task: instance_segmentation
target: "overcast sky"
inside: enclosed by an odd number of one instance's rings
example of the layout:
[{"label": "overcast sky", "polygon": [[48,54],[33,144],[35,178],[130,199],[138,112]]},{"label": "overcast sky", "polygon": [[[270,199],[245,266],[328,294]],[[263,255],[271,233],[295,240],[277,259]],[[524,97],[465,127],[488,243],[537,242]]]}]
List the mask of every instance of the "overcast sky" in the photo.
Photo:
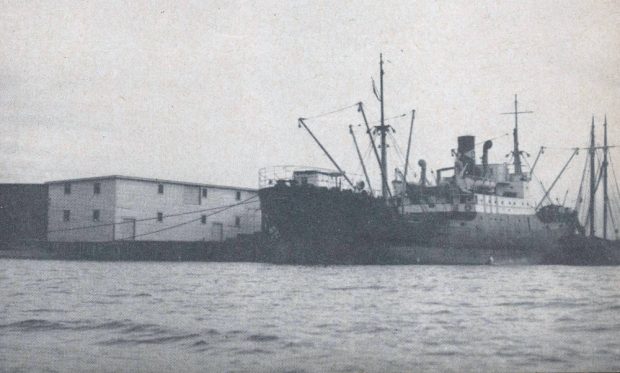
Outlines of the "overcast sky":
[{"label": "overcast sky", "polygon": [[[386,118],[416,110],[412,163],[424,156],[432,169],[449,166],[457,135],[472,134],[480,141],[511,132],[514,118],[499,113],[513,110],[513,94],[518,93],[522,109],[534,111],[520,120],[522,148],[534,156],[541,145],[563,147],[586,145],[592,113],[599,124],[607,113],[612,143],[620,136],[620,1],[539,1],[504,2],[438,1],[233,2],[229,1],[163,2],[3,1],[0,19],[0,182],[39,182],[67,178],[117,174],[256,187],[259,168],[279,164],[330,165],[305,131],[297,127],[297,120],[363,101],[371,120],[378,119],[378,104],[372,93],[371,77],[378,78],[379,52],[385,55]],[[360,172],[347,126],[361,122],[360,114],[352,109],[307,122],[349,172]],[[565,150],[548,151],[540,164],[540,174],[549,184],[570,154]],[[495,140],[491,161],[504,161],[512,142],[507,136]],[[409,117],[392,121],[401,152],[405,151]],[[394,146],[390,150],[390,169],[403,165]],[[369,142],[360,126],[356,128],[363,152]],[[580,159],[573,173],[577,176],[583,164]]]}]

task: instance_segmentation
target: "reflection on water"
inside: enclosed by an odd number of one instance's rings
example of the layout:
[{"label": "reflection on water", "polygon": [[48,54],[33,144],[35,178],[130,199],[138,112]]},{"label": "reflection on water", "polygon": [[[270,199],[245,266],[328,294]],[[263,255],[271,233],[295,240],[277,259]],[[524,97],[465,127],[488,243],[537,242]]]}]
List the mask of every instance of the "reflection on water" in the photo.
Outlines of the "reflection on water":
[{"label": "reflection on water", "polygon": [[468,266],[352,266],[312,267],[225,263],[112,263],[0,260],[0,370],[17,371],[270,371],[328,371],[351,372],[359,371],[452,370],[568,371],[620,370],[620,273],[616,267],[589,268],[554,266]]}]

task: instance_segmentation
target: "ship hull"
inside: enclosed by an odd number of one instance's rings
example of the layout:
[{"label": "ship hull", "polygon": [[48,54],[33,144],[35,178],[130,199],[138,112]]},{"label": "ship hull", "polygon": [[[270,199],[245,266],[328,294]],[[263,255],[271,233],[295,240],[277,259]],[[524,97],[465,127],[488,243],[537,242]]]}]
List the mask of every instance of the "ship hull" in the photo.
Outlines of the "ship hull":
[{"label": "ship hull", "polygon": [[307,186],[303,187],[282,185],[259,190],[265,228],[274,238],[278,261],[285,263],[316,264],[481,264],[498,263],[537,264],[550,263],[561,255],[563,238],[569,237],[575,228],[564,219],[542,221],[538,215],[521,215],[497,214],[463,211],[400,215],[397,207],[388,207],[380,199],[353,192]]}]

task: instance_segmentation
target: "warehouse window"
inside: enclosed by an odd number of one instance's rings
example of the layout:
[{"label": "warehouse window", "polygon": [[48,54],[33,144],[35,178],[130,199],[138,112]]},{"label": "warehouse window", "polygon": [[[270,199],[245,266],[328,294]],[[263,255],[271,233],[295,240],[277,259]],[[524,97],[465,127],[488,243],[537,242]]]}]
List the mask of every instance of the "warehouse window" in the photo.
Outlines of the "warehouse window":
[{"label": "warehouse window", "polygon": [[65,183],[64,186],[64,194],[71,194],[71,183]]},{"label": "warehouse window", "polygon": [[66,221],[70,221],[70,210],[63,210],[63,221],[68,222]]},{"label": "warehouse window", "polygon": [[241,222],[241,218],[238,216],[236,216],[235,219],[235,225],[236,227],[240,227]]},{"label": "warehouse window", "polygon": [[99,222],[100,220],[100,210],[93,210],[93,221],[95,222]]},{"label": "warehouse window", "polygon": [[158,194],[164,194],[164,186],[163,184],[159,184],[158,187]]},{"label": "warehouse window", "polygon": [[237,191],[236,194],[236,200],[241,200],[241,191]]},{"label": "warehouse window", "polygon": [[207,216],[205,215],[201,215],[201,224],[206,224],[207,220]]},{"label": "warehouse window", "polygon": [[203,198],[207,198],[208,193],[207,188],[203,188],[202,191],[202,196]]},{"label": "warehouse window", "polygon": [[163,222],[163,214],[162,212],[158,212],[157,215],[157,221],[159,222]]},{"label": "warehouse window", "polygon": [[93,193],[96,194],[100,194],[101,190],[101,184],[99,182],[95,182],[93,188]]}]

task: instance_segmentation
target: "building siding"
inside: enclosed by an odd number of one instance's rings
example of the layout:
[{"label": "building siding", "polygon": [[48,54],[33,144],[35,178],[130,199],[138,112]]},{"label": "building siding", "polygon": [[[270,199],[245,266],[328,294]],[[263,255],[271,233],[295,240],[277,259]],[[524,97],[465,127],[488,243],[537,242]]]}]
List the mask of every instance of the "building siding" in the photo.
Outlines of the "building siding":
[{"label": "building siding", "polygon": [[[53,183],[49,184],[48,240],[53,241],[111,241],[114,236],[114,227],[115,211],[114,207],[115,201],[116,180],[111,179],[107,180],[85,181],[70,182],[71,188],[71,194],[65,194],[65,183]],[[99,222],[93,221],[93,210],[100,210]],[[100,185],[100,194],[94,194],[94,185],[97,181]],[[70,211],[70,221],[64,221],[64,210]]]},{"label": "building siding", "polygon": [[[250,234],[260,230],[260,217],[259,204],[256,192],[241,190],[168,183],[160,183],[132,180],[118,180],[116,215],[119,223],[124,219],[135,219],[135,240],[198,241],[209,241],[219,239],[213,230],[213,224],[221,224],[223,239],[233,238],[240,234]],[[221,208],[242,202],[250,197],[254,197],[253,202],[233,207],[217,213]],[[117,233],[115,239],[119,240],[132,238]],[[158,193],[158,184],[164,184],[164,194]],[[163,221],[159,222],[156,217],[158,213],[163,213]],[[207,197],[202,197],[202,189],[207,189]],[[201,215],[207,215],[205,224],[201,220]],[[236,226],[236,217],[240,217],[240,225]],[[241,193],[240,200],[236,199],[237,191]]]},{"label": "building siding", "polygon": [[[250,234],[261,230],[261,215],[256,191],[224,187],[131,178],[113,177],[109,179],[91,179],[72,182],[71,194],[64,194],[64,183],[54,182],[50,184],[50,211],[48,237],[50,241],[100,241],[123,240],[160,241],[207,241],[234,238],[241,234]],[[93,209],[101,210],[98,224],[104,226],[95,228],[66,230],[73,228],[96,225],[92,220]],[[93,197],[93,186],[95,182],[101,183],[101,194]],[[63,221],[63,210],[71,210],[71,218],[69,222]],[[226,209],[222,208],[239,203],[243,204]],[[163,185],[163,193],[159,193],[159,185]],[[162,221],[158,221],[158,213],[163,216]],[[248,198],[252,198],[248,203],[243,203]],[[204,223],[200,217],[206,215]],[[206,198],[202,193],[206,188]]]}]

